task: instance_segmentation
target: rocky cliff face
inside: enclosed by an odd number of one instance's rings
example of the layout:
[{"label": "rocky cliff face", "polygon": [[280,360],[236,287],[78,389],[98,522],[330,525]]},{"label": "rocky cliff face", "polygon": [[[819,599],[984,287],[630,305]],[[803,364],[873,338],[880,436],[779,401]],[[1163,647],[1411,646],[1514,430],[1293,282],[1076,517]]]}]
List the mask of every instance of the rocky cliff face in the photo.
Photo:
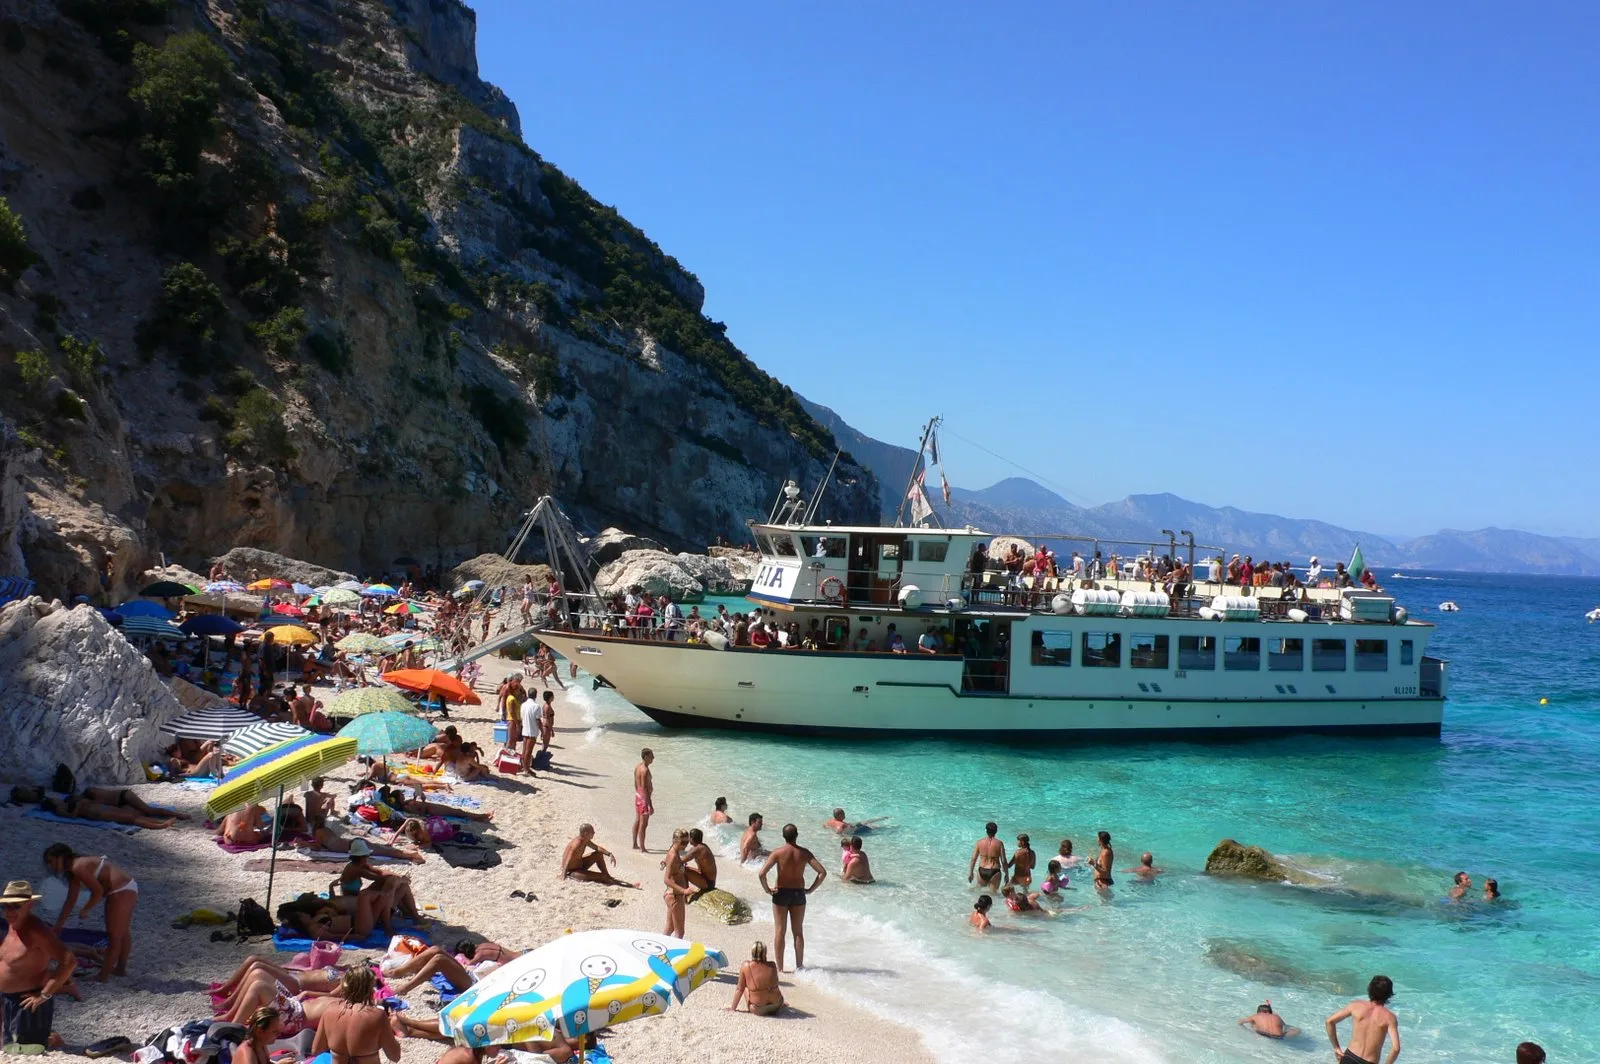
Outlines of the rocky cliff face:
[{"label": "rocky cliff face", "polygon": [[[701,284],[627,221],[521,143],[517,108],[476,74],[474,13],[453,0],[24,0],[0,11],[0,293],[0,414],[21,441],[0,459],[27,497],[16,540],[40,588],[61,595],[92,591],[109,556],[112,579],[124,585],[162,552],[191,566],[232,545],[253,546],[360,573],[404,554],[442,563],[502,547],[519,511],[549,491],[592,531],[612,522],[679,548],[742,535],[744,519],[764,514],[785,478],[816,484],[835,444],[785,387],[756,368],[701,311]],[[878,507],[872,474],[842,461],[823,514],[839,521],[872,520]]]}]

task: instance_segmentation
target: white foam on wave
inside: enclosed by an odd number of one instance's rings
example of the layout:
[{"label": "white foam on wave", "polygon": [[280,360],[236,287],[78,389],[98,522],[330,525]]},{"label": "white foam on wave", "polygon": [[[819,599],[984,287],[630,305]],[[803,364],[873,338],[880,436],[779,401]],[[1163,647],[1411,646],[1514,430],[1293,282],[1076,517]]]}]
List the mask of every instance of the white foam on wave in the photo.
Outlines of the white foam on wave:
[{"label": "white foam on wave", "polygon": [[[1168,1059],[1163,1050],[1127,1022],[1072,1004],[1045,992],[978,975],[897,925],[833,904],[812,902],[811,907],[822,920],[808,924],[808,967],[794,976],[795,982],[812,985],[892,1022],[914,1026],[934,1058],[954,1064],[968,1064],[978,1047],[1001,1046],[1020,1059],[1091,1060],[1108,1064],[1159,1064]],[[970,948],[981,949],[992,945],[974,937]]]}]

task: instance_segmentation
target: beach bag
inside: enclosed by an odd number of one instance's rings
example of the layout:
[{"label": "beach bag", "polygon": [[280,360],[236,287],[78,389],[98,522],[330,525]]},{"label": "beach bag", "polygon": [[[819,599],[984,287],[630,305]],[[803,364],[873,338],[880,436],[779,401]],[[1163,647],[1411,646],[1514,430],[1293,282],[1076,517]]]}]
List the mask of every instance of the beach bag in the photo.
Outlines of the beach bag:
[{"label": "beach bag", "polygon": [[502,748],[497,755],[494,763],[497,770],[503,773],[516,773],[522,770],[523,766],[520,756],[509,748]]},{"label": "beach bag", "polygon": [[337,964],[341,956],[342,948],[340,944],[329,941],[318,941],[313,944],[309,957],[309,966],[311,970],[326,968]]},{"label": "beach bag", "polygon": [[51,790],[58,793],[67,794],[75,793],[76,789],[75,777],[72,771],[63,764],[58,764],[52,779]]},{"label": "beach bag", "polygon": [[261,904],[250,898],[240,900],[236,921],[236,933],[238,938],[242,940],[250,936],[261,935],[273,935],[276,925],[271,916]]},{"label": "beach bag", "polygon": [[546,749],[542,749],[534,753],[532,764],[532,768],[536,771],[548,771],[551,767],[553,756],[550,750]]},{"label": "beach bag", "polygon": [[432,842],[448,841],[456,835],[456,828],[440,816],[429,816],[426,821],[426,829]]}]

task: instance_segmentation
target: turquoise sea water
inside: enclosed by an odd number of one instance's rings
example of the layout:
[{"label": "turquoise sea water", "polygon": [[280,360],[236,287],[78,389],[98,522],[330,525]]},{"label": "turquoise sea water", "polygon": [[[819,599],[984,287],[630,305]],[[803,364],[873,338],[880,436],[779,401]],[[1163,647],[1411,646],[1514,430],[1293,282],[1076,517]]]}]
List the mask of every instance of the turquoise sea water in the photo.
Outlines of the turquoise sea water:
[{"label": "turquoise sea water", "polygon": [[[1595,1060],[1600,999],[1600,628],[1582,617],[1600,602],[1600,580],[1421,574],[1385,582],[1417,616],[1440,625],[1430,652],[1450,660],[1451,688],[1443,740],[1298,738],[1215,745],[1049,747],[928,742],[789,740],[711,732],[669,732],[650,723],[609,690],[582,696],[596,724],[639,737],[658,751],[658,824],[698,823],[716,795],[727,795],[736,819],[762,811],[774,843],[781,823],[793,820],[832,873],[838,870],[837,842],[819,827],[834,804],[858,818],[892,815],[892,825],[866,840],[879,886],[861,888],[831,882],[813,896],[808,919],[808,978],[918,1027],[941,1059],[970,1059],[974,1044],[1067,1061],[1303,1061],[1328,1052],[1321,1021],[1380,972],[1394,978],[1407,1061],[1510,1061],[1519,1040],[1539,1040],[1557,1061]],[[1149,848],[1168,873],[1148,887],[1121,875],[1108,903],[1084,885],[1068,893],[1075,911],[1052,920],[996,914],[998,932],[979,938],[964,925],[975,894],[965,880],[971,845],[991,818],[1010,847],[1017,832],[1029,832],[1043,862],[1064,836],[1085,854],[1099,828],[1113,832],[1119,868]],[[1200,873],[1207,853],[1224,836],[1262,845],[1327,878],[1327,891],[1215,880]],[[1455,870],[1497,877],[1506,901],[1498,907],[1442,903]],[[1265,999],[1306,1035],[1281,1044],[1254,1037],[1233,1024]],[[1461,613],[1439,614],[1443,599],[1459,601]]]}]

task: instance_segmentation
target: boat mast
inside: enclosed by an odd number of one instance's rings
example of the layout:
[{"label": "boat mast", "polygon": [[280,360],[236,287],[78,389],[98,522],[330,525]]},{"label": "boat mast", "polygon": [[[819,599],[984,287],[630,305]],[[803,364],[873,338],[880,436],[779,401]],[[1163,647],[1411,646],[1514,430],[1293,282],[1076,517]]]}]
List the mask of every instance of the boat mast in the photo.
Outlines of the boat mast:
[{"label": "boat mast", "polygon": [[838,448],[828,469],[826,474],[817,487],[802,517],[801,523],[807,525],[811,524],[836,467],[839,459],[843,452],[842,448]]},{"label": "boat mast", "polygon": [[903,516],[919,471],[925,464],[924,457],[930,437],[941,422],[943,417],[936,415],[924,426],[921,442],[896,514],[895,527],[903,527]]}]

